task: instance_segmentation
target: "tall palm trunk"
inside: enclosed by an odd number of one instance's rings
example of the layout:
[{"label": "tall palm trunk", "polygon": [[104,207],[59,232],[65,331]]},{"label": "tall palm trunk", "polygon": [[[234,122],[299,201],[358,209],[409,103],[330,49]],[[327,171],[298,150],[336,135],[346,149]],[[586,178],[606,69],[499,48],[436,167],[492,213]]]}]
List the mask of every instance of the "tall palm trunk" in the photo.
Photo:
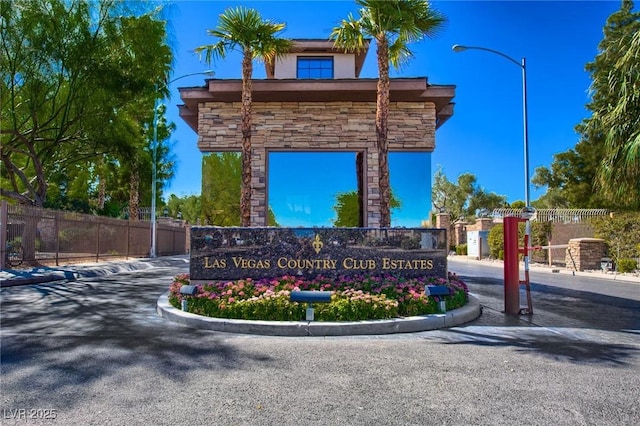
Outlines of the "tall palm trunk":
[{"label": "tall palm trunk", "polygon": [[388,157],[388,127],[389,105],[389,61],[388,42],[385,36],[383,35],[377,39],[377,55],[379,74],[377,86],[376,123],[376,133],[378,153],[379,173],[380,207],[380,227],[389,227],[391,223],[390,210],[390,187]]},{"label": "tall palm trunk", "polygon": [[242,226],[247,227],[251,225],[251,182],[252,178],[251,141],[251,120],[252,98],[252,57],[250,49],[245,49],[242,64],[242,89],[241,122],[242,144],[242,178],[241,199],[240,203],[241,211]]}]

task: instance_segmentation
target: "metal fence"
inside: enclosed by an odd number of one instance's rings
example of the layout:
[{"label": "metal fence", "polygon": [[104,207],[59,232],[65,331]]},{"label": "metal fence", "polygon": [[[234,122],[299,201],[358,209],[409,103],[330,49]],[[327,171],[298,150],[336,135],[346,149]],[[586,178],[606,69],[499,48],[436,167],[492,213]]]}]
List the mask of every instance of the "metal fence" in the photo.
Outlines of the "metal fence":
[{"label": "metal fence", "polygon": [[[147,221],[133,221],[69,212],[15,205],[10,205],[3,200],[0,204],[0,261],[4,270],[7,248],[19,245],[22,250],[25,265],[58,265],[78,261],[98,261],[102,259],[148,257],[150,253],[151,237],[151,223]],[[187,254],[187,229],[182,222],[164,218],[156,223],[157,228],[156,255]]]},{"label": "metal fence", "polygon": [[[591,218],[605,216],[609,215],[609,210],[605,209],[536,209],[535,214],[531,219],[533,221],[542,222],[565,223],[580,223],[585,222]],[[500,221],[507,216],[515,216],[520,217],[522,213],[522,209],[504,208],[493,209],[491,217]]]}]

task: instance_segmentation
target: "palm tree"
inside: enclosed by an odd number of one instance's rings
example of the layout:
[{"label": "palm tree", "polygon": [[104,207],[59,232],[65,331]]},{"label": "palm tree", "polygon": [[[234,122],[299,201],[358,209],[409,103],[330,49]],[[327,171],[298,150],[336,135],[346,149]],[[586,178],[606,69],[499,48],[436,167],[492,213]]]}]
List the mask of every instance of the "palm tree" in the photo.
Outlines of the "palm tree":
[{"label": "palm tree", "polygon": [[206,62],[210,64],[214,59],[224,59],[229,52],[238,49],[242,54],[242,88],[241,103],[242,163],[241,216],[242,226],[251,226],[251,139],[252,125],[251,120],[252,98],[252,82],[253,60],[258,59],[270,64],[274,63],[276,58],[291,50],[293,44],[292,40],[278,38],[277,34],[285,28],[285,23],[275,23],[269,20],[263,20],[258,11],[240,6],[227,9],[220,15],[220,21],[217,28],[212,30],[207,30],[207,34],[217,38],[217,43],[196,47],[195,52],[200,54],[204,53]]},{"label": "palm tree", "polygon": [[361,7],[358,20],[351,14],[332,30],[330,37],[334,42],[334,46],[350,51],[360,52],[367,47],[367,38],[375,38],[377,46],[378,77],[376,108],[376,137],[378,153],[380,202],[380,227],[389,227],[391,222],[390,205],[390,191],[388,157],[388,140],[389,92],[389,65],[399,68],[401,64],[414,56],[407,44],[421,40],[424,36],[432,38],[437,35],[446,21],[445,16],[433,9],[427,0],[355,0]]}]

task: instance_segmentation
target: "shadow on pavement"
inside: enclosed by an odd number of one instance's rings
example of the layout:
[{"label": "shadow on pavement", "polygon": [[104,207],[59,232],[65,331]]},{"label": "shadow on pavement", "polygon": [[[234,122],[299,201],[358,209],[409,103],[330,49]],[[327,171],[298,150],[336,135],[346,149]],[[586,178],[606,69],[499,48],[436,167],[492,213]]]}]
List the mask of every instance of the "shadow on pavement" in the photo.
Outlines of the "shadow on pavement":
[{"label": "shadow on pavement", "polygon": [[158,296],[168,288],[166,272],[158,268],[129,280],[130,274],[71,282],[13,288],[9,294],[3,290],[1,323],[2,330],[1,371],[6,392],[28,395],[33,384],[38,382],[38,389],[53,395],[78,394],[84,387],[95,383],[117,381],[122,370],[140,369],[141,374],[150,369],[174,382],[181,382],[190,374],[199,371],[218,371],[222,374],[244,369],[248,363],[270,364],[276,362],[268,356],[247,350],[239,350],[227,344],[221,335],[207,331],[190,329],[164,320],[156,315],[155,306]]},{"label": "shadow on pavement", "polygon": [[[591,292],[560,288],[541,284],[531,283],[534,315],[530,316],[511,316],[503,314],[504,306],[504,299],[503,280],[491,278],[468,277],[460,275],[461,279],[468,285],[471,292],[477,295],[485,311],[492,310],[501,313],[492,317],[497,323],[492,324],[481,316],[477,323],[484,325],[509,326],[514,325],[523,326],[588,328],[596,330],[619,331],[635,330],[640,332],[640,301],[597,294]],[[521,306],[525,303],[521,296]]]},{"label": "shadow on pavement", "polygon": [[540,354],[555,361],[567,362],[579,364],[590,363],[604,363],[611,366],[623,367],[630,364],[626,361],[640,355],[640,348],[628,345],[600,343],[589,341],[582,341],[573,337],[558,335],[550,337],[548,333],[542,334],[536,333],[534,329],[523,329],[515,336],[501,335],[478,333],[460,328],[447,330],[460,340],[446,342],[445,344],[468,344],[497,347],[502,346],[515,348],[521,352]]}]

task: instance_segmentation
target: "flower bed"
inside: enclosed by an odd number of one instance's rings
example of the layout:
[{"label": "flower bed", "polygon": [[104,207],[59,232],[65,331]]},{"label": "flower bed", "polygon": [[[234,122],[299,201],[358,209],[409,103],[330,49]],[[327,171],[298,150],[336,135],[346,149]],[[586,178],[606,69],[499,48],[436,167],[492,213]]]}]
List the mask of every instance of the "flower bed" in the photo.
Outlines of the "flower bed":
[{"label": "flower bed", "polygon": [[[180,287],[190,284],[189,274],[175,276],[170,288],[169,301],[175,308],[180,308],[183,298],[188,299],[188,311],[195,314],[212,317],[254,320],[299,321],[304,319],[307,303],[290,302],[290,291],[307,290],[333,291],[330,303],[314,304],[316,321],[351,321],[394,318],[439,313],[438,302],[444,300],[449,310],[464,306],[468,300],[468,287],[454,275],[448,280],[438,279],[404,278],[392,275],[378,276],[355,276],[332,278],[319,276],[312,279],[305,279],[293,276],[284,276],[279,278],[255,280],[249,279],[224,282],[215,282],[197,286],[197,293],[193,296],[180,295]],[[425,285],[447,286],[449,290],[449,296],[426,296]]]}]

